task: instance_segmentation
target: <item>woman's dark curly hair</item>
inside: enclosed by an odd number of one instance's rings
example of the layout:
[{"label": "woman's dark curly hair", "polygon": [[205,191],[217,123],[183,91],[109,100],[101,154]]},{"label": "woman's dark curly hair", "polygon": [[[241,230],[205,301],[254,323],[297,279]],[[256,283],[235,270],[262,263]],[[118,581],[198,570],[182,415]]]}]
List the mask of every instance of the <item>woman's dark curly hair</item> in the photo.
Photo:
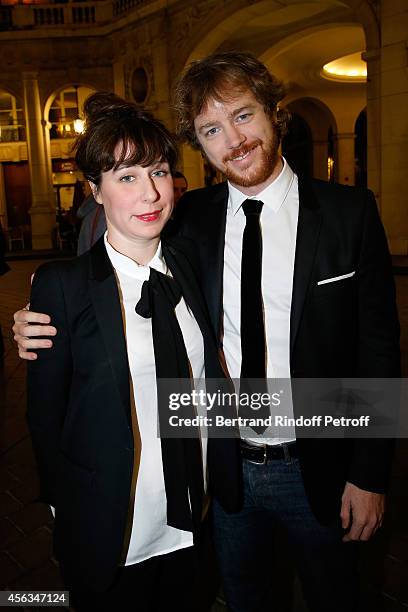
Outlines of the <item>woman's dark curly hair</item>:
[{"label": "woman's dark curly hair", "polygon": [[88,97],[84,105],[85,131],[77,139],[74,147],[76,151],[75,161],[86,178],[98,187],[101,180],[101,173],[123,165],[127,166],[138,165],[145,167],[159,161],[165,161],[169,163],[171,173],[175,169],[178,154],[175,139],[163,124],[149,113],[139,109],[136,105],[108,92],[97,92]]}]

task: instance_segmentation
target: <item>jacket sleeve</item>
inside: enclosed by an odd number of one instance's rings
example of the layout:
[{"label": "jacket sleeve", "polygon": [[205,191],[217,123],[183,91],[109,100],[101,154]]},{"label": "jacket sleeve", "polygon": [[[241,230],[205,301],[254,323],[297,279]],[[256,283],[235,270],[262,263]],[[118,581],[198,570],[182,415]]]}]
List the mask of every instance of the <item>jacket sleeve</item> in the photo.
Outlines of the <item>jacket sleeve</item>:
[{"label": "jacket sleeve", "polygon": [[382,378],[401,377],[399,340],[400,332],[396,302],[396,294],[391,261],[387,241],[377,208],[374,196],[369,190],[367,200],[358,271],[359,303],[359,358],[358,365],[360,377],[373,377]]},{"label": "jacket sleeve", "polygon": [[40,478],[40,500],[55,506],[56,477],[61,435],[69,401],[72,372],[72,362],[69,330],[63,288],[58,264],[52,263],[41,267],[35,274],[32,287],[30,303],[32,310],[39,312],[44,312],[50,315],[52,324],[57,328],[57,334],[53,339],[53,347],[49,349],[39,349],[37,360],[28,362],[27,383],[27,418]]},{"label": "jacket sleeve", "polygon": [[[359,343],[358,348],[358,374],[360,378],[397,379],[401,376],[399,338],[400,330],[396,302],[395,287],[392,270],[392,265],[385,234],[377,208],[374,196],[370,190],[367,198],[358,272]],[[393,451],[394,441],[390,439],[374,439],[355,440],[353,456],[349,471],[349,481],[363,489],[380,493],[385,492],[388,484]],[[397,414],[398,406],[390,404],[390,419]],[[391,402],[396,401],[393,392]]]}]

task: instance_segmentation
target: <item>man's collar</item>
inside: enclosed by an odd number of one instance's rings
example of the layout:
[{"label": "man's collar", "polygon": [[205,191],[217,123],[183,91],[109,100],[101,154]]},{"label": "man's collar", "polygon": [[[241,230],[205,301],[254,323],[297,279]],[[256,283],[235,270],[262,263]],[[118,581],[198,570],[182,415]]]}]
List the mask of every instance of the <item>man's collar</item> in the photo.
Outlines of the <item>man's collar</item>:
[{"label": "man's collar", "polygon": [[248,196],[244,194],[228,182],[229,197],[228,204],[229,212],[235,215],[242,205],[245,200],[249,198],[254,199],[261,200],[268,209],[277,212],[285,201],[295,178],[295,175],[286,160],[282,156],[283,166],[281,171],[274,181],[259,193],[255,196]]}]

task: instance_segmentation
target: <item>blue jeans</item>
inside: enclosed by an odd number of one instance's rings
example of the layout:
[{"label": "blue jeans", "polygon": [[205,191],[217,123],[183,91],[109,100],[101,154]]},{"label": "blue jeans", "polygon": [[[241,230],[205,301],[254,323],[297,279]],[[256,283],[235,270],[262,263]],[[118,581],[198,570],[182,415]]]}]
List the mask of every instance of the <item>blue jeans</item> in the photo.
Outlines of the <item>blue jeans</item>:
[{"label": "blue jeans", "polygon": [[308,607],[313,612],[352,612],[356,609],[357,589],[357,547],[355,542],[343,543],[340,519],[335,525],[321,526],[311,511],[304,489],[298,459],[273,460],[264,465],[257,465],[243,460],[244,506],[240,512],[228,515],[215,499],[213,504],[215,545],[223,582],[224,591],[229,608],[233,612],[274,612],[274,589],[272,563],[273,537],[277,524],[282,525],[287,533],[290,548],[298,573]]}]

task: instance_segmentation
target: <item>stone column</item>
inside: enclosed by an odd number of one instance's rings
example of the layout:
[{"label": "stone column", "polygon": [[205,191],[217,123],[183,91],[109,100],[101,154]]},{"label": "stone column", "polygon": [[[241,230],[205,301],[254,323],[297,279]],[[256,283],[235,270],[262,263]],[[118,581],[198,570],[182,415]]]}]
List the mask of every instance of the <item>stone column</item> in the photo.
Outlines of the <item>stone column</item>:
[{"label": "stone column", "polygon": [[354,185],[355,179],[355,162],[354,143],[355,137],[354,133],[348,132],[337,133],[336,137],[337,145],[337,165],[336,178],[338,183],[349,185]]},{"label": "stone column", "polygon": [[380,49],[374,49],[364,53],[362,57],[367,63],[367,81],[366,85],[367,99],[367,186],[374,192],[381,211],[381,131],[380,127],[381,123],[380,102]]},{"label": "stone column", "polygon": [[114,90],[117,95],[121,97],[125,97],[125,88],[124,65],[124,61],[116,60],[113,64],[113,72],[114,86]]},{"label": "stone column", "polygon": [[45,132],[45,122],[42,117],[38,82],[38,72],[24,72],[23,77],[25,116],[27,140],[27,145],[31,183],[32,205],[30,211],[32,231],[32,250],[48,249],[52,247],[51,232],[55,222],[55,208],[51,199],[52,186],[50,184],[49,161],[47,151]]},{"label": "stone column", "polygon": [[167,21],[163,20],[152,25],[152,39],[153,37],[152,51],[153,69],[155,93],[155,101],[157,105],[157,109],[155,115],[164,122],[169,129],[174,129],[174,119],[170,108],[171,104],[169,82],[169,61],[168,38],[166,22]]},{"label": "stone column", "polygon": [[408,3],[401,1],[381,0],[381,29],[382,33],[380,98],[381,138],[381,214],[388,236],[391,252],[396,255],[408,255],[408,210],[406,202],[406,195],[408,191],[408,46]]},{"label": "stone column", "polygon": [[6,230],[8,227],[7,208],[7,204],[5,188],[3,164],[0,162],[0,220],[3,230]]},{"label": "stone column", "polygon": [[52,207],[54,216],[53,219],[53,226],[57,225],[56,224],[55,212],[56,206],[56,198],[53,185],[52,159],[51,150],[50,131],[51,127],[51,123],[48,121],[44,121],[44,139],[46,155],[47,163],[48,182],[49,192],[49,200]]},{"label": "stone column", "polygon": [[328,140],[313,140],[313,178],[320,179],[326,181],[328,180]]}]

